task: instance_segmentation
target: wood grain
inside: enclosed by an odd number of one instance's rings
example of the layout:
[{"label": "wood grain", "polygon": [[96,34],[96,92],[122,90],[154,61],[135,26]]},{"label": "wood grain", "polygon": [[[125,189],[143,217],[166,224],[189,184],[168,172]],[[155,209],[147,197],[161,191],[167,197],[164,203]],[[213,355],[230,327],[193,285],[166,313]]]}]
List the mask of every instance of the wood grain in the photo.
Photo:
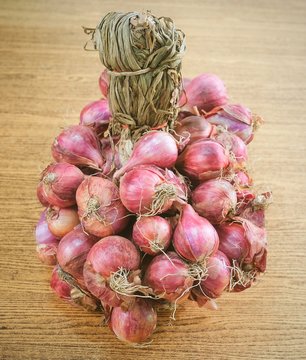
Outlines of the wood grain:
[{"label": "wood grain", "polygon": [[[306,198],[305,165],[306,123],[304,114],[306,97],[306,4],[304,0],[278,1],[237,1],[195,0],[170,2],[160,1],[66,1],[2,0],[0,4],[1,48],[0,67],[1,163],[0,194],[1,203],[0,280],[0,359],[74,359],[164,359],[306,359],[306,271],[305,210]],[[266,123],[257,133],[254,142],[250,145],[251,169],[257,184],[272,188],[274,193],[274,205],[268,210],[269,254],[268,270],[259,285],[241,294],[227,294],[219,300],[220,311],[212,312],[189,305],[178,311],[176,322],[169,327],[167,313],[161,315],[152,345],[146,349],[130,348],[120,343],[107,328],[101,327],[99,317],[85,313],[58,300],[49,289],[50,268],[44,266],[36,259],[33,230],[41,209],[35,198],[35,189],[40,172],[51,159],[50,144],[60,129],[69,124],[77,123],[80,110],[86,103],[100,96],[97,81],[101,68],[96,52],[85,52],[82,47],[86,39],[80,25],[95,26],[102,15],[114,10],[140,10],[151,9],[154,14],[171,16],[187,35],[187,50],[183,68],[185,76],[193,76],[203,71],[218,73],[226,82],[232,101],[246,104],[266,119]]]}]

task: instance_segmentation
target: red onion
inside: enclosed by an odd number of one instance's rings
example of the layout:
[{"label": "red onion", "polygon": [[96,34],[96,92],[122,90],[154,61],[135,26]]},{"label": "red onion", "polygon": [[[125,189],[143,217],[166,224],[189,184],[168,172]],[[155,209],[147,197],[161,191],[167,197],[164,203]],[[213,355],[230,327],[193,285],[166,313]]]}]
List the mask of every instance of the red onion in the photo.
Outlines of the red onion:
[{"label": "red onion", "polygon": [[102,95],[106,98],[107,98],[109,83],[109,76],[106,68],[101,74],[99,78],[99,85]]},{"label": "red onion", "polygon": [[236,169],[234,173],[233,174],[229,174],[228,181],[230,181],[235,187],[244,188],[248,188],[252,186],[253,185],[253,181],[252,179],[245,169],[244,170],[240,169]]},{"label": "red onion", "polygon": [[122,302],[122,296],[133,296],[133,293],[141,289],[140,281],[137,270],[140,264],[140,256],[134,244],[127,239],[120,236],[108,236],[97,242],[91,249],[88,254],[84,269],[84,277],[86,285],[90,292],[105,303],[111,306],[119,306]]},{"label": "red onion", "polygon": [[230,162],[228,154],[223,146],[214,140],[210,139],[203,139],[186,146],[185,150],[179,155],[177,163],[177,168],[192,179],[202,181],[218,177],[225,168],[227,168]]},{"label": "red onion", "polygon": [[177,253],[186,259],[195,262],[203,262],[207,257],[212,255],[217,251],[219,243],[217,232],[208,220],[198,215],[194,210],[191,205],[187,204],[183,206],[178,223],[175,229],[173,237],[173,244]]},{"label": "red onion", "polygon": [[227,131],[222,131],[217,135],[214,138],[228,150],[232,158],[233,159],[231,159],[233,163],[237,163],[240,165],[242,165],[247,161],[248,157],[247,147],[243,140],[239,137],[234,134]]},{"label": "red onion", "polygon": [[65,207],[69,207],[76,204],[75,196],[77,188],[83,180],[84,176],[80,169],[73,165],[66,163],[58,163],[49,165],[42,173],[40,182],[38,186],[39,190],[38,191],[49,204],[63,208]]},{"label": "red onion", "polygon": [[[226,104],[228,100],[227,92],[225,86],[223,82],[217,75],[206,73],[204,73],[192,79],[191,82],[186,85],[184,94],[183,92],[180,101],[180,105],[185,107],[182,108],[189,110],[196,106],[200,110],[209,111],[218,106]],[[185,106],[184,105],[187,100],[187,104]]]},{"label": "red onion", "polygon": [[80,288],[74,286],[68,283],[62,278],[64,273],[57,265],[52,272],[51,281],[50,285],[53,290],[58,296],[64,300],[82,307],[89,311],[93,311],[98,310],[100,306],[97,300],[95,299],[86,292]]},{"label": "red onion", "polygon": [[36,249],[38,256],[42,263],[49,265],[55,265],[57,261],[56,256],[59,239],[50,232],[46,218],[46,211],[43,211],[37,224],[35,231],[36,242],[37,246]]},{"label": "red onion", "polygon": [[252,115],[251,110],[242,105],[234,104],[232,105],[224,105],[212,110],[211,112],[205,115],[206,119],[213,125],[219,125],[223,126],[226,130],[233,133],[238,136],[247,144],[251,142],[254,136],[254,132],[259,125],[262,121],[262,119],[256,115]]},{"label": "red onion", "polygon": [[47,200],[46,197],[45,192],[44,194],[43,188],[38,186],[37,189],[37,197],[40,202],[44,207],[48,207],[50,205]]},{"label": "red onion", "polygon": [[102,150],[102,154],[105,160],[105,163],[102,169],[102,173],[105,175],[109,175],[115,170],[121,167],[122,166],[120,161],[118,149],[114,146],[118,143],[119,138],[111,138],[113,139],[107,138],[103,138],[101,141]]},{"label": "red onion", "polygon": [[72,231],[75,226],[79,224],[79,219],[77,211],[75,208],[67,208],[51,207],[47,209],[46,217],[49,229],[54,236],[61,238],[71,231]]},{"label": "red onion", "polygon": [[162,254],[155,256],[149,265],[145,273],[144,279],[144,283],[150,287],[156,295],[171,302],[173,302],[183,297],[185,293],[189,293],[195,279],[189,274],[189,266],[174,252],[169,252],[166,254]]},{"label": "red onion", "polygon": [[159,216],[153,216],[151,217],[142,217],[138,219],[135,223],[133,227],[133,234],[132,236],[134,241],[139,247],[142,251],[153,256],[161,252],[166,250],[170,244],[172,233],[172,229],[170,223],[165,219]]},{"label": "red onion", "polygon": [[57,255],[57,259],[59,264],[63,270],[73,276],[73,277],[80,285],[84,285],[83,274],[83,267],[86,260],[87,255],[92,246],[96,243],[97,239],[91,236],[85,234],[82,229],[81,224],[74,229],[63,237],[60,242],[58,248]]},{"label": "red onion", "polygon": [[157,321],[157,314],[151,303],[146,300],[140,298],[135,300],[129,308],[125,310],[120,307],[114,308],[111,315],[110,323],[110,327],[115,334],[118,338],[118,339],[127,343],[131,343],[135,344],[144,342],[151,336],[156,327]]},{"label": "red onion", "polygon": [[180,151],[184,148],[187,143],[191,144],[193,142],[204,138],[208,138],[212,136],[215,132],[215,127],[213,126],[201,116],[189,116],[177,121],[175,128],[175,137],[179,142],[178,146]]},{"label": "red onion", "polygon": [[163,168],[168,168],[173,167],[177,159],[178,153],[178,149],[175,141],[173,137],[169,133],[162,131],[151,131],[143,135],[135,144],[131,156],[125,165],[114,174],[114,178],[119,178],[121,175],[139,165],[150,165],[157,166]]},{"label": "red onion", "polygon": [[68,163],[80,166],[88,166],[99,170],[103,165],[104,161],[102,157],[99,140],[92,129],[84,125],[73,125],[64,130],[55,140],[52,146],[52,154],[54,159],[58,162],[68,162]]},{"label": "red onion", "polygon": [[247,220],[249,220],[254,224],[259,227],[264,228],[265,224],[265,210],[269,205],[272,201],[272,193],[270,192],[265,192],[255,196],[247,203],[246,204],[242,210],[240,208],[240,212],[239,215],[243,218]]},{"label": "red onion", "polygon": [[80,125],[84,125],[89,126],[93,128],[97,134],[101,135],[103,133],[107,130],[111,115],[108,102],[106,99],[102,99],[90,103],[83,108],[80,114]]},{"label": "red onion", "polygon": [[195,189],[192,193],[192,204],[194,208],[198,213],[200,215],[208,219],[212,224],[220,223],[225,220],[230,213],[235,211],[237,203],[237,198],[236,194],[235,189],[228,181],[220,179],[213,179],[202,183],[198,186]]},{"label": "red onion", "polygon": [[133,213],[139,214],[154,215],[160,214],[170,209],[174,201],[182,201],[183,196],[182,186],[178,186],[179,179],[174,179],[176,178],[174,174],[170,175],[169,169],[166,172],[156,167],[150,166],[139,166],[131,170],[121,177],[120,182],[120,197],[122,202],[127,209]]},{"label": "red onion", "polygon": [[98,177],[89,177],[83,181],[79,187],[76,194],[79,216],[83,226],[89,233],[99,237],[103,237],[121,232],[126,226],[128,222],[127,211],[124,207],[119,197],[119,191],[116,185],[109,180]]}]

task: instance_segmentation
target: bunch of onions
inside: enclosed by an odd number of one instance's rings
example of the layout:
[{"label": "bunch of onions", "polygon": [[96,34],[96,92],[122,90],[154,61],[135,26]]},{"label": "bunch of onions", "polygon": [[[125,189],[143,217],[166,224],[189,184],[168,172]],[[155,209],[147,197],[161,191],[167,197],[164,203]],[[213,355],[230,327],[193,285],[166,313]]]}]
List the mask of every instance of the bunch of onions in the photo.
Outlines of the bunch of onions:
[{"label": "bunch of onions", "polygon": [[109,180],[99,177],[92,176],[85,179],[78,188],[76,195],[79,216],[81,220],[82,225],[86,231],[93,235],[100,237],[104,237],[110,235],[119,233],[125,228],[128,223],[128,214],[119,197],[119,191],[116,185]]},{"label": "bunch of onions", "polygon": [[84,175],[79,168],[75,166],[68,163],[64,163],[51,164],[42,172],[41,176],[41,180],[38,186],[37,193],[42,194],[37,197],[42,198],[51,205],[56,206],[63,208],[72,206],[76,204],[75,195],[78,187],[84,179]]},{"label": "bunch of onions", "polygon": [[99,139],[93,129],[84,125],[73,125],[62,131],[58,137],[54,141],[52,148],[52,154],[54,159],[58,162],[66,162],[74,165],[91,167],[98,170],[102,168],[104,161],[101,152]]},{"label": "bunch of onions", "polygon": [[53,206],[54,207],[49,207],[46,213],[46,217],[49,229],[52,234],[58,238],[61,238],[67,234],[71,231],[80,223],[76,207],[66,208],[61,208]]},{"label": "bunch of onions", "polygon": [[101,136],[107,129],[110,121],[111,115],[108,102],[105,98],[100,100],[94,101],[85,106],[82,110],[80,114],[80,125],[85,125],[93,128],[97,134]]}]

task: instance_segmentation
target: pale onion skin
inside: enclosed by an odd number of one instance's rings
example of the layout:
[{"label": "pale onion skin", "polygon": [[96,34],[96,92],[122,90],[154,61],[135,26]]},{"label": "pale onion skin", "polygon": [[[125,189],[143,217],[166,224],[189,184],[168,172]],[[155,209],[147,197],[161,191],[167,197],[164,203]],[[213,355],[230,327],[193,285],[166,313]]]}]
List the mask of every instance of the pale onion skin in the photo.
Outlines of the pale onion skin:
[{"label": "pale onion skin", "polygon": [[68,163],[63,162],[63,163],[50,164],[41,174],[41,180],[38,186],[38,193],[42,194],[42,198],[46,201],[51,205],[56,206],[63,208],[72,206],[76,204],[75,195],[78,187],[84,179],[84,175],[80,169],[73,165]]},{"label": "pale onion skin", "polygon": [[72,207],[70,208],[66,208],[50,207],[47,211],[47,220],[49,229],[54,236],[61,238],[71,231],[76,226],[80,223],[78,215],[76,208]]},{"label": "pale onion skin", "polygon": [[135,344],[142,343],[148,340],[151,336],[156,327],[157,321],[157,315],[156,311],[153,307],[150,302],[144,299],[138,298],[130,305],[128,309],[123,309],[120,307],[115,307],[112,311],[109,325],[112,330],[115,334],[119,340],[123,341],[130,344]]},{"label": "pale onion skin", "polygon": [[122,168],[116,171],[113,178],[119,178],[123,174],[128,171],[134,168],[135,166],[144,165],[156,166],[162,168],[169,168],[173,167],[177,159],[178,155],[178,150],[176,142],[172,135],[166,132],[162,131],[150,131],[142,136],[135,144],[131,155],[129,159]]},{"label": "pale onion skin", "polygon": [[[128,213],[121,201],[119,197],[119,191],[116,185],[109,180],[99,177],[92,176],[85,179],[79,187],[76,193],[76,199],[78,207],[78,212],[83,226],[87,232],[98,237],[103,237],[120,233],[127,225],[129,220]],[[94,212],[89,211],[92,200],[96,203]]]},{"label": "pale onion skin", "polygon": [[109,107],[108,101],[105,99],[101,99],[92,102],[86,105],[82,110],[80,114],[80,125],[84,125],[92,127],[96,132],[97,134],[101,135],[108,127],[111,116],[111,113]]},{"label": "pale onion skin", "polygon": [[162,254],[155,256],[149,265],[145,273],[144,280],[144,284],[150,287],[156,295],[171,302],[174,302],[179,299],[184,295],[189,293],[194,281],[190,276],[188,272],[188,264],[183,261],[175,252],[168,252],[167,255]]},{"label": "pale onion skin", "polygon": [[37,224],[35,231],[36,245],[37,243],[36,249],[38,257],[43,264],[50,265],[56,265],[57,261],[56,255],[59,242],[59,239],[50,232],[46,218],[46,209],[41,214],[40,218]]},{"label": "pale onion skin", "polygon": [[154,248],[154,246],[150,242],[157,244],[164,251],[167,249],[171,242],[172,230],[170,223],[165,219],[159,216],[154,216],[150,217],[142,217],[136,221],[133,227],[133,232],[132,237],[135,244],[139,246],[140,250],[144,252],[154,256],[162,251]]},{"label": "pale onion skin", "polygon": [[101,169],[104,163],[103,157],[102,157],[99,139],[92,129],[84,125],[72,125],[61,132],[55,140],[52,146],[52,157],[58,162],[66,162],[74,165],[83,166],[87,166],[96,169]]},{"label": "pale onion skin", "polygon": [[230,162],[228,154],[225,148],[220,144],[214,140],[210,139],[203,139],[194,142],[186,147],[183,152],[179,156],[176,165],[181,172],[191,178],[192,180],[203,181],[220,176],[221,172],[229,166]]},{"label": "pale onion skin", "polygon": [[101,74],[99,78],[99,85],[102,95],[106,98],[107,98],[109,85],[109,76],[107,72],[107,69],[105,69]]},{"label": "pale onion skin", "polygon": [[187,204],[181,208],[182,210],[177,225],[174,231],[173,240],[173,244],[177,253],[186,259],[193,262],[201,262],[209,256],[213,255],[218,249],[219,241],[218,235],[215,229],[208,220],[198,215],[194,210],[191,205]]},{"label": "pale onion skin", "polygon": [[192,204],[195,211],[200,215],[204,217],[208,220],[213,224],[217,224],[223,222],[227,217],[230,212],[234,213],[236,208],[237,202],[237,197],[235,189],[228,181],[221,179],[213,179],[202,183],[193,190],[192,195]]},{"label": "pale onion skin", "polygon": [[223,82],[217,75],[208,73],[203,73],[192,79],[185,87],[185,93],[182,93],[179,105],[183,106],[183,110],[187,109],[189,111],[193,109],[193,107],[197,107],[198,111],[202,110],[207,112],[218,106],[224,105],[228,103],[228,98],[227,91]]},{"label": "pale onion skin", "polygon": [[130,271],[137,270],[140,265],[140,255],[135,246],[131,241],[121,236],[109,236],[102,239],[95,244],[88,253],[83,273],[86,286],[91,293],[108,305],[113,306],[119,306],[122,302],[121,295],[112,290],[109,285],[110,276],[121,268]]}]

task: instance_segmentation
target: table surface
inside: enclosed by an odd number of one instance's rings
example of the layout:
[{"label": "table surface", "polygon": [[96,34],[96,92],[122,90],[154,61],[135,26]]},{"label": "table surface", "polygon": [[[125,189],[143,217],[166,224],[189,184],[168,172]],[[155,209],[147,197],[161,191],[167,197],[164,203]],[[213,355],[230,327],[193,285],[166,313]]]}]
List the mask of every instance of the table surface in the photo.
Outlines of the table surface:
[{"label": "table surface", "polygon": [[[306,198],[305,165],[306,44],[306,1],[248,1],[190,0],[186,2],[148,1],[67,1],[1,0],[0,6],[1,41],[0,76],[1,151],[0,156],[1,171],[0,186],[1,210],[0,273],[0,359],[135,359],[264,359],[306,359],[306,269],[305,210]],[[40,172],[51,160],[50,143],[63,127],[77,123],[80,110],[84,105],[100,96],[97,81],[101,68],[97,53],[83,51],[83,44],[87,39],[80,26],[95,26],[102,15],[115,10],[125,11],[149,9],[156,15],[171,16],[187,36],[188,49],[184,60],[183,74],[190,77],[202,72],[216,72],[226,83],[232,102],[241,102],[263,116],[266,121],[250,146],[250,167],[257,185],[263,188],[272,188],[274,195],[274,203],[267,212],[267,226],[269,237],[269,257],[267,273],[258,285],[240,294],[225,294],[218,302],[220,310],[213,312],[188,304],[178,311],[176,323],[169,325],[167,313],[160,317],[153,343],[147,348],[131,348],[119,342],[107,327],[102,327],[99,316],[86,313],[59,301],[49,288],[51,268],[43,265],[36,259],[33,230],[41,209],[35,197],[35,191]]]}]

